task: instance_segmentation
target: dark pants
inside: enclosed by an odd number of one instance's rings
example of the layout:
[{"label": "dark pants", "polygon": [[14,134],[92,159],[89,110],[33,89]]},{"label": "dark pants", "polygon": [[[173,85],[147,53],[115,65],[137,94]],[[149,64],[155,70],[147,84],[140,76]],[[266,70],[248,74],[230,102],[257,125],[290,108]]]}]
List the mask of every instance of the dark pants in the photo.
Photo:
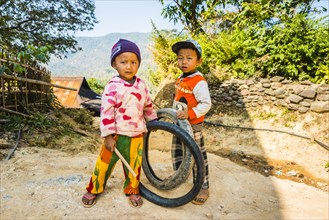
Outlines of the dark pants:
[{"label": "dark pants", "polygon": [[[194,137],[194,139],[200,150],[202,154],[204,159],[205,177],[202,189],[208,189],[209,187],[209,173],[207,155],[206,149],[204,144],[204,140],[203,136],[202,131],[193,131]],[[176,136],[173,136],[172,147],[172,156],[173,170],[177,170],[181,164],[183,159],[183,148],[182,144],[179,139],[178,140]],[[195,183],[196,179],[196,174],[197,168],[195,164],[193,166],[193,183]]]}]

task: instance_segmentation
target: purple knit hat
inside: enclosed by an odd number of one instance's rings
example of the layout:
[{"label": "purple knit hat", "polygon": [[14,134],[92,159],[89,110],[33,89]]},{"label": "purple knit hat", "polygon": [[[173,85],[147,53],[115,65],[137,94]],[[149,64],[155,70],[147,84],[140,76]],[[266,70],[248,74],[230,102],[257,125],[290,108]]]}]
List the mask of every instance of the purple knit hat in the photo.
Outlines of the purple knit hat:
[{"label": "purple knit hat", "polygon": [[125,52],[130,52],[135,53],[138,59],[140,66],[141,61],[141,57],[139,48],[138,47],[135,43],[125,39],[120,39],[117,43],[116,42],[112,48],[111,53],[111,66],[112,65],[116,57],[121,54]]}]

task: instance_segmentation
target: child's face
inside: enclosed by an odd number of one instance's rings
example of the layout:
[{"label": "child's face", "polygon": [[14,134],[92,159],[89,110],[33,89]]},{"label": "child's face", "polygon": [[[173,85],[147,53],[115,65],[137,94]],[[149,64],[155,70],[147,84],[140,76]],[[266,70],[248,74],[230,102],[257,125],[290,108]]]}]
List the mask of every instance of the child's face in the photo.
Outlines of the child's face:
[{"label": "child's face", "polygon": [[136,54],[131,52],[124,52],[116,57],[113,63],[113,68],[117,70],[118,73],[121,78],[128,81],[133,79],[133,78],[137,73],[139,66],[139,62]]},{"label": "child's face", "polygon": [[181,49],[179,50],[177,55],[178,59],[178,66],[181,71],[183,71],[183,73],[188,73],[196,70],[197,66],[202,63],[202,58],[198,59],[196,50],[190,49],[186,48],[188,49]]}]

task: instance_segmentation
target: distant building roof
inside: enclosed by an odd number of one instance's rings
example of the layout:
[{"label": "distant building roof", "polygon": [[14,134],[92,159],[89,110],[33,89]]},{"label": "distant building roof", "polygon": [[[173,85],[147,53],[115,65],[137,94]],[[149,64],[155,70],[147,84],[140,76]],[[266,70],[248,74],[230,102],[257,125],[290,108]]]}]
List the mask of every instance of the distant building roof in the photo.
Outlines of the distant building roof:
[{"label": "distant building roof", "polygon": [[101,102],[101,96],[92,90],[88,84],[87,80],[83,77],[51,77],[52,84],[78,89],[75,91],[59,88],[53,87],[54,94],[55,94],[61,104],[66,108],[78,108],[85,107],[95,111],[98,115]]}]

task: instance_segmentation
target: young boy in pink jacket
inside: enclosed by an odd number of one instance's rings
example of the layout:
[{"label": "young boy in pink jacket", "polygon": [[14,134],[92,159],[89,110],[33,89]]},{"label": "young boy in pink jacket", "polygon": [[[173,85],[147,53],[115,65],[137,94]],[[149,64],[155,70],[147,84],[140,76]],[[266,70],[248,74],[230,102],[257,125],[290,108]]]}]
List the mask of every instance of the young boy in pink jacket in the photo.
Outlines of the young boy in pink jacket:
[{"label": "young boy in pink jacket", "polygon": [[102,193],[111,174],[115,165],[119,158],[114,152],[114,148],[118,149],[137,175],[136,177],[123,165],[125,178],[124,187],[124,192],[128,198],[129,204],[133,207],[141,207],[143,202],[139,192],[139,184],[142,160],[143,140],[143,134],[147,131],[146,122],[157,119],[157,114],[153,107],[148,90],[144,81],[136,75],[141,62],[141,57],[139,48],[135,43],[121,38],[113,47],[111,53],[111,65],[117,71],[118,75],[113,77],[106,86],[102,95],[102,101],[100,115],[101,121],[100,125],[101,137],[105,138],[101,149],[100,154],[96,162],[95,168],[89,183],[86,188],[87,192],[83,195],[82,202],[83,206],[88,207],[95,205],[97,196]]}]

